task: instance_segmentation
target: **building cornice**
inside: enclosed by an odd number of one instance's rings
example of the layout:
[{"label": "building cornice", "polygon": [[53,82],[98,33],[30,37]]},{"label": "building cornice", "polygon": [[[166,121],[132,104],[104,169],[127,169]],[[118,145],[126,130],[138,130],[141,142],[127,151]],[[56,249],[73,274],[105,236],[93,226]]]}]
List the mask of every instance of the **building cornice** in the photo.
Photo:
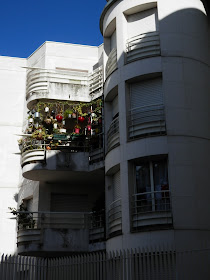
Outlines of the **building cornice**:
[{"label": "building cornice", "polygon": [[100,21],[100,29],[102,36],[103,34],[103,22],[105,15],[108,10],[115,2],[119,1],[119,2],[123,0],[109,0],[107,4],[105,6],[101,14]]}]

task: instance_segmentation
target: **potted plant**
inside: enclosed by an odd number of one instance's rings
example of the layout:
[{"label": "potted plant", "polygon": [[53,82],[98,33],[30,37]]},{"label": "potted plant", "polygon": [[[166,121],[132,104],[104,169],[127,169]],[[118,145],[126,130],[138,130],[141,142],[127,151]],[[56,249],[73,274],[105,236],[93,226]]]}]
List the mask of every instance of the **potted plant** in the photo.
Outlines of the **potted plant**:
[{"label": "potted plant", "polygon": [[72,109],[66,109],[64,113],[64,118],[67,119],[72,117],[73,111]]},{"label": "potted plant", "polygon": [[47,125],[50,125],[52,122],[52,118],[49,116],[47,116],[44,121]]},{"label": "potted plant", "polygon": [[63,117],[61,113],[60,113],[56,115],[56,118],[58,122],[62,122]]},{"label": "potted plant", "polygon": [[77,134],[81,133],[80,132],[81,126],[77,124],[76,124],[74,128],[74,132]]},{"label": "potted plant", "polygon": [[18,143],[20,151],[22,150],[23,146],[23,138],[19,138],[21,139],[18,139]]},{"label": "potted plant", "polygon": [[78,119],[79,122],[84,122],[85,118],[84,116],[79,116]]},{"label": "potted plant", "polygon": [[44,129],[41,128],[36,130],[32,133],[32,138],[39,140],[42,140],[46,138],[47,136],[47,135]]}]

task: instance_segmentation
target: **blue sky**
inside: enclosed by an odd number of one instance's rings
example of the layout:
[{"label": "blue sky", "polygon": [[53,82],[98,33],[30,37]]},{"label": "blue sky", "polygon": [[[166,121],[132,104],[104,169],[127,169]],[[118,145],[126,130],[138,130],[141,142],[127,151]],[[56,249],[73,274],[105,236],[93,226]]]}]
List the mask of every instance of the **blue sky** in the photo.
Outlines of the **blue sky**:
[{"label": "blue sky", "polygon": [[100,45],[103,41],[99,28],[99,21],[101,13],[106,3],[106,0],[52,0],[0,0],[0,55],[18,57],[27,57],[45,41],[54,41],[70,43],[75,43],[89,45]]}]

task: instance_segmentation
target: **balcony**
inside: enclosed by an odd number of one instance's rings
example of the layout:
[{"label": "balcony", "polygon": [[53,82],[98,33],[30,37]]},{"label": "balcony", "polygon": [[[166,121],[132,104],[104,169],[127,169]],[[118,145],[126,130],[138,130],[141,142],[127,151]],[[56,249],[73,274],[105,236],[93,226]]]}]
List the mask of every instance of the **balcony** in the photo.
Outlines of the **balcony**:
[{"label": "balcony", "polygon": [[[22,151],[22,158],[21,162],[23,175],[26,179],[36,180],[40,179],[45,180],[52,180],[59,176],[59,172],[69,171],[62,175],[63,178],[74,176],[80,177],[82,176],[78,172],[97,172],[97,170],[104,167],[103,134],[89,138],[84,135],[70,136],[64,140],[57,140],[54,134],[53,139],[38,140],[34,139],[29,136],[24,140]],[[59,136],[65,136],[64,134]]]},{"label": "balcony", "polygon": [[[43,253],[55,253],[64,252],[69,253],[74,252],[88,252],[90,244],[104,242],[104,223],[105,219],[104,212],[97,213],[69,212],[29,212],[25,211],[20,213],[24,214],[24,219],[21,219],[21,223],[18,223],[18,234],[17,238],[18,252],[20,254],[30,254],[30,252],[40,255]],[[99,244],[100,248],[103,245]],[[97,244],[96,249],[97,251]]]},{"label": "balcony", "polygon": [[115,236],[121,234],[122,232],[122,221],[121,204],[121,199],[118,199],[111,203],[108,210],[108,233],[109,237]]},{"label": "balcony", "polygon": [[94,95],[98,94],[102,95],[103,85],[103,69],[101,65],[100,67],[96,69],[93,73],[89,75],[89,94]]},{"label": "balcony", "polygon": [[129,63],[136,60],[145,58],[149,57],[158,56],[160,55],[160,46],[159,33],[157,32],[150,32],[146,33],[143,33],[128,39],[126,43],[126,54],[125,59],[126,63]]},{"label": "balcony", "polygon": [[[26,99],[28,104],[28,108],[33,107],[33,105],[37,99],[53,99],[68,100],[71,98],[72,101],[88,101],[86,96],[89,91],[89,75],[88,71],[82,71],[72,70],[68,71],[62,70],[33,69],[29,71],[27,75],[26,88]],[[69,93],[72,95],[69,98]],[[78,100],[79,97],[82,100]]]},{"label": "balcony", "polygon": [[141,227],[162,226],[167,226],[172,224],[171,204],[170,191],[168,190],[159,191],[140,193],[134,194],[132,198],[132,230],[135,231],[141,229]]},{"label": "balcony", "polygon": [[88,102],[94,97],[99,97],[102,95],[103,87],[103,74],[102,65],[91,73],[86,70],[66,69],[68,70],[62,69],[51,70],[47,69],[33,69],[29,71],[27,75],[26,88],[26,97],[28,108],[32,108],[35,103],[37,99],[41,100],[53,99],[66,100]]},{"label": "balcony", "polygon": [[106,78],[113,72],[117,69],[117,49],[115,48],[113,48],[108,57],[108,59],[106,65],[105,74],[106,72]]},{"label": "balcony", "polygon": [[120,140],[119,135],[119,117],[118,117],[114,119],[111,123],[107,133],[107,151],[109,151],[119,145]]},{"label": "balcony", "polygon": [[166,126],[165,119],[164,106],[160,104],[156,105],[153,105],[149,106],[139,107],[129,110],[128,115],[128,137],[129,139],[133,139],[139,137],[157,135],[162,135],[166,134]]}]

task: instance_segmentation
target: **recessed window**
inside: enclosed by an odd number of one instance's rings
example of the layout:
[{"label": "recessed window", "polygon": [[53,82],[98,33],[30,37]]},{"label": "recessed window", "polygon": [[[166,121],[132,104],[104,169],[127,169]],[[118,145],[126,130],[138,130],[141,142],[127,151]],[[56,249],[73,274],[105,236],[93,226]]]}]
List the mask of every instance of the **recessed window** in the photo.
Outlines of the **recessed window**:
[{"label": "recessed window", "polygon": [[167,224],[172,222],[171,217],[171,208],[170,193],[168,179],[167,162],[167,158],[158,160],[143,162],[135,166],[135,187],[133,196],[132,215],[132,228],[138,228],[142,226],[154,225],[159,224]]},{"label": "recessed window", "polygon": [[128,111],[128,138],[131,139],[148,136],[165,134],[166,130],[165,125],[165,119],[163,95],[162,84],[162,77],[152,79],[144,80],[140,82],[134,83],[129,84],[129,92],[130,108]]}]

